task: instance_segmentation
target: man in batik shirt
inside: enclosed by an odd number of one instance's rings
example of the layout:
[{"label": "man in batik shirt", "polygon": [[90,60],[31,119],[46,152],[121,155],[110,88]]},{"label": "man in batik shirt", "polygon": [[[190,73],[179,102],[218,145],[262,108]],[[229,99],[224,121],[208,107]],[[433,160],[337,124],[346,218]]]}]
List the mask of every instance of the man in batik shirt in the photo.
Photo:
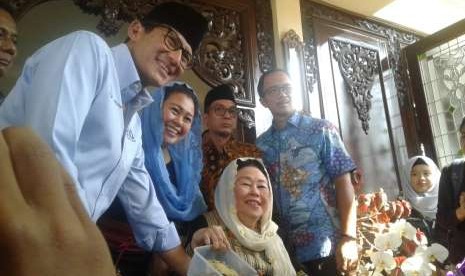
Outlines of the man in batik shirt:
[{"label": "man in batik shirt", "polygon": [[328,121],[314,118],[295,112],[291,102],[292,86],[288,73],[277,69],[263,74],[259,81],[258,88],[261,103],[270,110],[273,116],[272,126],[257,139],[257,145],[263,153],[263,158],[271,177],[277,214],[282,237],[293,258],[302,264],[310,275],[337,275],[337,271],[347,273],[354,273],[357,267],[356,219],[354,189],[351,183],[350,172],[355,169],[355,165],[342,143],[337,128]]},{"label": "man in batik shirt", "polygon": [[208,130],[203,133],[203,140],[202,144],[203,150],[203,159],[204,165],[202,173],[202,178],[200,187],[209,210],[214,209],[214,191],[223,169],[233,160],[242,157],[261,157],[259,150],[253,145],[236,141],[233,136],[237,126],[237,120],[238,112],[233,91],[229,85],[223,84],[210,90],[205,97],[203,121]]}]

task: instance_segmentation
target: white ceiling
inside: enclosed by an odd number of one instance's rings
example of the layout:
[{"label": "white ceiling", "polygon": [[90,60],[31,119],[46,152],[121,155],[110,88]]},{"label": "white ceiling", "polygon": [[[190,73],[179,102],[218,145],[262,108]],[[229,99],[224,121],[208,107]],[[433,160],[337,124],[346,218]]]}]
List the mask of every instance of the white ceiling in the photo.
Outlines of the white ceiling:
[{"label": "white ceiling", "polygon": [[366,16],[378,18],[387,21],[427,34],[431,34],[452,24],[460,20],[465,18],[465,0],[319,0],[322,2]]}]

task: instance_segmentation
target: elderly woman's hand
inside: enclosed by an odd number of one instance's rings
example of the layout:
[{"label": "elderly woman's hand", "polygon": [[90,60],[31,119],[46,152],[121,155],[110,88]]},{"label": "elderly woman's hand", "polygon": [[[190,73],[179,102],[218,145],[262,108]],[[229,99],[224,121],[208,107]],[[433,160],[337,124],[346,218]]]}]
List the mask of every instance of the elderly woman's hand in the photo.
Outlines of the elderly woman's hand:
[{"label": "elderly woman's hand", "polygon": [[337,247],[336,254],[336,262],[338,271],[341,272],[341,275],[355,275],[358,267],[358,247],[356,241],[350,237],[342,236],[342,237]]},{"label": "elderly woman's hand", "polygon": [[192,238],[191,245],[192,249],[193,249],[199,246],[207,245],[211,245],[213,249],[218,250],[225,250],[230,248],[229,242],[223,229],[219,226],[212,226],[197,230],[194,234]]},{"label": "elderly woman's hand", "polygon": [[90,220],[79,199],[70,178],[56,159],[54,154],[31,130],[22,128],[10,128],[0,131],[0,275],[68,275],[73,276],[90,275],[109,276],[115,273],[109,251],[103,238],[95,224]]}]

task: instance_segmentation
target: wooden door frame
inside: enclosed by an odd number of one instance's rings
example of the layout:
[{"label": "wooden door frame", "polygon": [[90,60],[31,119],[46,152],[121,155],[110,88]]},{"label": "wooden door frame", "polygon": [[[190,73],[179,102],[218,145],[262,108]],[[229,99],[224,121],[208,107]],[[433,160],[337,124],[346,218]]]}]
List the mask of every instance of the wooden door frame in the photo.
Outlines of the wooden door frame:
[{"label": "wooden door frame", "polygon": [[439,164],[434,143],[434,138],[431,124],[429,118],[425,92],[422,80],[417,56],[423,53],[457,37],[465,33],[465,19],[464,19],[448,27],[422,39],[415,43],[406,47],[404,50],[410,78],[412,100],[412,114],[411,116],[415,118],[414,131],[418,136],[418,148],[420,143],[424,144],[425,151],[426,155]]},{"label": "wooden door frame", "polygon": [[321,19],[339,25],[369,33],[374,36],[378,36],[382,37],[387,41],[389,58],[388,62],[393,71],[394,78],[398,97],[400,105],[400,111],[404,132],[408,155],[411,156],[419,153],[419,144],[416,133],[415,120],[411,112],[413,105],[410,99],[411,91],[410,84],[408,80],[407,68],[401,47],[412,44],[422,38],[422,35],[411,30],[394,25],[389,25],[381,21],[364,17],[333,7],[309,0],[300,0],[301,6],[303,37],[305,45],[305,63],[307,87],[309,87],[309,93],[320,93],[320,106],[321,104],[321,91],[318,73],[318,62],[313,27],[314,19]]}]

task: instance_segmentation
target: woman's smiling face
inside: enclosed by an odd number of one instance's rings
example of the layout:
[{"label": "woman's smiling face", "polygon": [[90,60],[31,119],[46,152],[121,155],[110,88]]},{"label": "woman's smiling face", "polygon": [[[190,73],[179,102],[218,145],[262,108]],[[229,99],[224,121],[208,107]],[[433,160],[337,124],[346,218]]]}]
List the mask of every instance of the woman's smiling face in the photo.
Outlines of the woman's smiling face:
[{"label": "woman's smiling face", "polygon": [[238,170],[234,187],[234,193],[236,205],[237,215],[240,221],[249,228],[256,229],[261,218],[269,208],[270,200],[270,188],[266,176],[257,168],[253,166],[248,166]]},{"label": "woman's smiling face", "polygon": [[432,180],[432,176],[433,176],[431,168],[428,165],[424,164],[419,164],[414,166],[413,167],[411,173],[411,185],[414,190],[418,193],[424,193],[429,191],[433,185]]},{"label": "woman's smiling face", "polygon": [[181,140],[186,137],[191,128],[194,118],[195,107],[193,99],[184,93],[180,92],[172,91],[165,100],[163,104],[163,121],[164,125],[163,138],[165,144],[176,144]]}]

